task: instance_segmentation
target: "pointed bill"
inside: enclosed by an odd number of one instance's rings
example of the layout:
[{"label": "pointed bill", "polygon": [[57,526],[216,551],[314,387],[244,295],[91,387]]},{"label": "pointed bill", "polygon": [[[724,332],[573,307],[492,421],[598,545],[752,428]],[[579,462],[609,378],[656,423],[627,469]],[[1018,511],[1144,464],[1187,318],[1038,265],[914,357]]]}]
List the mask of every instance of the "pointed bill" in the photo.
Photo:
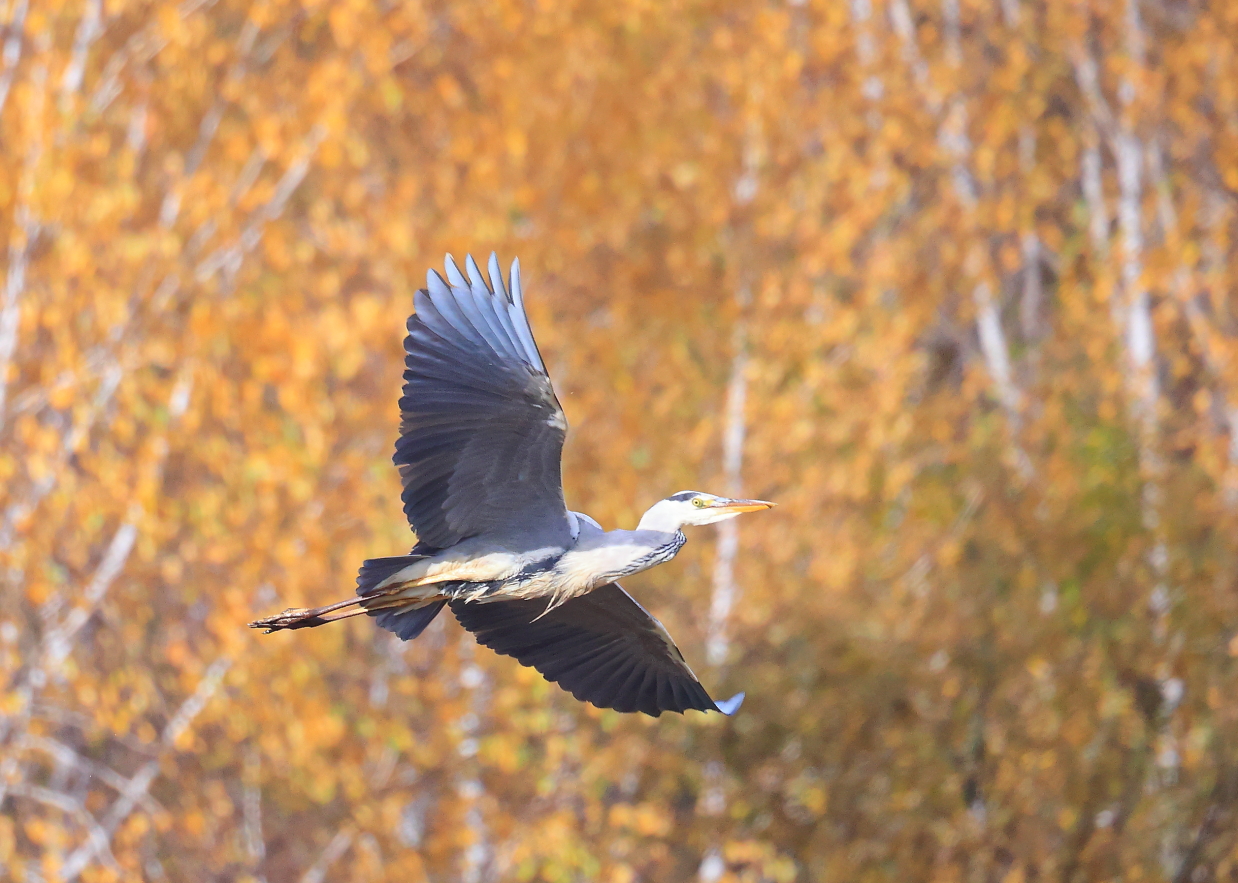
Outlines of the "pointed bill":
[{"label": "pointed bill", "polygon": [[715,509],[733,513],[741,513],[757,511],[773,508],[776,504],[771,502],[759,500],[718,498],[708,504],[708,509]]}]

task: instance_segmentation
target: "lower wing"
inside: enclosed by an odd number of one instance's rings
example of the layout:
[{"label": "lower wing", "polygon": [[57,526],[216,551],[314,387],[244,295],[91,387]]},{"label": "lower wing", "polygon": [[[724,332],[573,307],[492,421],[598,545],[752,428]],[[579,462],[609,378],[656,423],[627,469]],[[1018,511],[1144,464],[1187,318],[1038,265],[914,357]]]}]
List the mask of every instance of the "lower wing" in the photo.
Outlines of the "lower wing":
[{"label": "lower wing", "polygon": [[690,709],[734,713],[742,702],[743,693],[721,703],[714,702],[685,661],[664,627],[617,584],[611,583],[547,611],[544,599],[516,600],[472,603],[456,600],[449,603],[459,623],[474,634],[479,643],[535,669],[580,700],[622,712],[640,711],[657,718],[663,711],[683,712]]}]

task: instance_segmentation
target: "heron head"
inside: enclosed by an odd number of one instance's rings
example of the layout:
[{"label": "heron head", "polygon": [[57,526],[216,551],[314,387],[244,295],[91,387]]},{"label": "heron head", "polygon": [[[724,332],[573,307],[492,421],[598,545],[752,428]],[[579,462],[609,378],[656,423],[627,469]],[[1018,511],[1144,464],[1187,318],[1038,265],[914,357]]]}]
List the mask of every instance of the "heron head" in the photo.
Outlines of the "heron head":
[{"label": "heron head", "polygon": [[735,499],[694,491],[681,491],[657,503],[646,512],[637,528],[671,532],[688,525],[704,525],[722,521],[743,513],[773,508],[774,503],[750,499]]}]

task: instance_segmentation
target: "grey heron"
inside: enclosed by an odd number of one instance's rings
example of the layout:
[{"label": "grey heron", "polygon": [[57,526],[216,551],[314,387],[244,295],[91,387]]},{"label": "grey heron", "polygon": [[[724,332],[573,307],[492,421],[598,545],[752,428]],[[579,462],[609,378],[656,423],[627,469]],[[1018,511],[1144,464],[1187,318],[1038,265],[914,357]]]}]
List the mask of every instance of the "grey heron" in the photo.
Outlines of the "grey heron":
[{"label": "grey heron", "polygon": [[431,269],[407,325],[400,432],[393,459],[402,480],[404,511],[419,542],[407,555],[366,560],[360,569],[355,597],[314,609],[293,608],[249,624],[271,631],[312,627],[364,613],[405,641],[418,637],[445,605],[481,644],[535,669],[582,701],[623,712],[736,711],[744,694],[717,703],[709,696],[664,627],[618,585],[617,580],[671,560],[686,541],[682,527],[715,523],[742,513],[771,508],[773,503],[682,490],[652,505],[633,530],[604,531],[594,518],[566,509],[561,480],[561,453],[568,425],[531,332],[525,311],[518,260],[512,262],[508,286],[492,253],[486,279],[470,255],[465,262],[467,279],[448,254],[445,279]]}]

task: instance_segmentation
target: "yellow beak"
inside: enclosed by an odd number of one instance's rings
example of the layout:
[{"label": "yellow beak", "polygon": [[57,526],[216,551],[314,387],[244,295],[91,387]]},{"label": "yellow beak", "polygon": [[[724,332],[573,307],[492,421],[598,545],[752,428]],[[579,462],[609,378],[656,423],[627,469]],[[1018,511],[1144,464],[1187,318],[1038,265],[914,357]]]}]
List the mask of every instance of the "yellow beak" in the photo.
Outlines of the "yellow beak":
[{"label": "yellow beak", "polygon": [[772,502],[748,499],[732,499],[720,498],[707,505],[711,509],[719,509],[729,512],[742,513],[763,510],[773,508],[776,504]]}]

